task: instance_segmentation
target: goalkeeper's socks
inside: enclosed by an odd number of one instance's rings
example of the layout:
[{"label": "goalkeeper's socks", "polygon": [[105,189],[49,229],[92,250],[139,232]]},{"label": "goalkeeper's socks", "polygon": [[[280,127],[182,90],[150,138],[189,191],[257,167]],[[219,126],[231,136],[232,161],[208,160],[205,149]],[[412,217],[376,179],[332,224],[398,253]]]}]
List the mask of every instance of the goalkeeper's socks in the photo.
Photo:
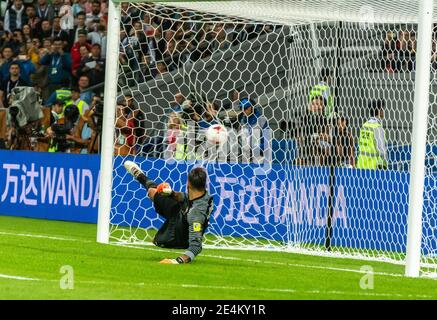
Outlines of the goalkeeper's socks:
[{"label": "goalkeeper's socks", "polygon": [[157,186],[157,184],[152,180],[148,179],[146,175],[141,173],[141,174],[138,175],[137,179],[146,189],[147,191],[150,188],[156,188]]}]

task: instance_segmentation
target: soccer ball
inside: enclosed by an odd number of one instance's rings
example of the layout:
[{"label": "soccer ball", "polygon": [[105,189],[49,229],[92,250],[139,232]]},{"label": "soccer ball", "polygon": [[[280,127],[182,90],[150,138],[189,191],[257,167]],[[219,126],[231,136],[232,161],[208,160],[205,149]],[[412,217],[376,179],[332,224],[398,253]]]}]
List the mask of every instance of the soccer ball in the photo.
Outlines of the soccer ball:
[{"label": "soccer ball", "polygon": [[228,137],[228,133],[226,128],[223,125],[219,124],[214,124],[207,129],[206,133],[206,137],[209,142],[213,144],[222,144],[226,142]]}]

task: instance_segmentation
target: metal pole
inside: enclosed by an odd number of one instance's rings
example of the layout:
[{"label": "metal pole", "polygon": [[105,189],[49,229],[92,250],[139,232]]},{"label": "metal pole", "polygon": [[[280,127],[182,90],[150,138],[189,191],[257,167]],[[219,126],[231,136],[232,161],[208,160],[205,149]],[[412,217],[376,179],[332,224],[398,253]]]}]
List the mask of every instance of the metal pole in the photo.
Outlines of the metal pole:
[{"label": "metal pole", "polygon": [[427,121],[429,104],[430,76],[430,58],[432,47],[433,0],[421,0],[420,4],[418,28],[416,80],[415,85],[415,93],[413,123],[412,142],[412,157],[411,161],[409,195],[408,226],[405,275],[409,277],[418,277],[420,269],[422,226],[423,196],[424,190],[425,164],[426,145],[427,135]]},{"label": "metal pole", "polygon": [[120,9],[119,4],[110,0],[108,3],[108,31],[105,78],[104,99],[104,106],[102,134],[101,159],[100,172],[100,192],[98,214],[97,237],[97,242],[104,243],[109,243],[109,228],[111,204],[113,161],[114,148],[113,144],[114,134],[115,113],[117,93],[118,58],[120,19]]}]

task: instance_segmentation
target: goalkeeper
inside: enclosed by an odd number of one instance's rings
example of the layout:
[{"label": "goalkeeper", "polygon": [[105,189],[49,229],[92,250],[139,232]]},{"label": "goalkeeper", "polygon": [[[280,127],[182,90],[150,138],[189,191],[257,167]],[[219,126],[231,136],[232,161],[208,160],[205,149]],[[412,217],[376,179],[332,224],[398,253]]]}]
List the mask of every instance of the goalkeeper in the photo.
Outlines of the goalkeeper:
[{"label": "goalkeeper", "polygon": [[187,193],[178,192],[172,191],[169,183],[162,183],[158,185],[144,174],[137,164],[131,161],[125,161],[124,165],[127,171],[134,176],[134,178],[146,188],[148,194],[154,205],[155,211],[166,219],[164,223],[158,231],[154,238],[153,243],[158,246],[163,248],[186,249],[185,253],[174,259],[165,259],[159,262],[165,264],[179,264],[191,262],[201,252],[203,235],[208,225],[210,215],[213,208],[213,199],[206,190],[206,183],[207,175],[204,169],[200,168],[195,168],[188,174]]}]

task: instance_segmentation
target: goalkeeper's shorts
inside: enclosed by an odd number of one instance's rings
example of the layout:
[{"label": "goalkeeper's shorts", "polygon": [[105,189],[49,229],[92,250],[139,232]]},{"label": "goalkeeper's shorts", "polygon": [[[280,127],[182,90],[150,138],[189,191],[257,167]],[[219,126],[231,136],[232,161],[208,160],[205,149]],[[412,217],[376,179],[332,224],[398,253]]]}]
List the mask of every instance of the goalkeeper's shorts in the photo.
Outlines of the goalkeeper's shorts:
[{"label": "goalkeeper's shorts", "polygon": [[159,215],[163,216],[166,220],[157,233],[153,241],[155,245],[160,247],[180,249],[184,249],[188,247],[188,230],[189,226],[183,213],[182,212],[182,203],[177,201],[173,196],[166,196],[157,192],[154,197],[153,201],[155,210]]},{"label": "goalkeeper's shorts", "polygon": [[165,195],[162,193],[156,193],[153,199],[153,202],[155,210],[158,214],[168,219],[177,215],[180,213],[182,204],[176,200],[173,196],[169,196]]}]

